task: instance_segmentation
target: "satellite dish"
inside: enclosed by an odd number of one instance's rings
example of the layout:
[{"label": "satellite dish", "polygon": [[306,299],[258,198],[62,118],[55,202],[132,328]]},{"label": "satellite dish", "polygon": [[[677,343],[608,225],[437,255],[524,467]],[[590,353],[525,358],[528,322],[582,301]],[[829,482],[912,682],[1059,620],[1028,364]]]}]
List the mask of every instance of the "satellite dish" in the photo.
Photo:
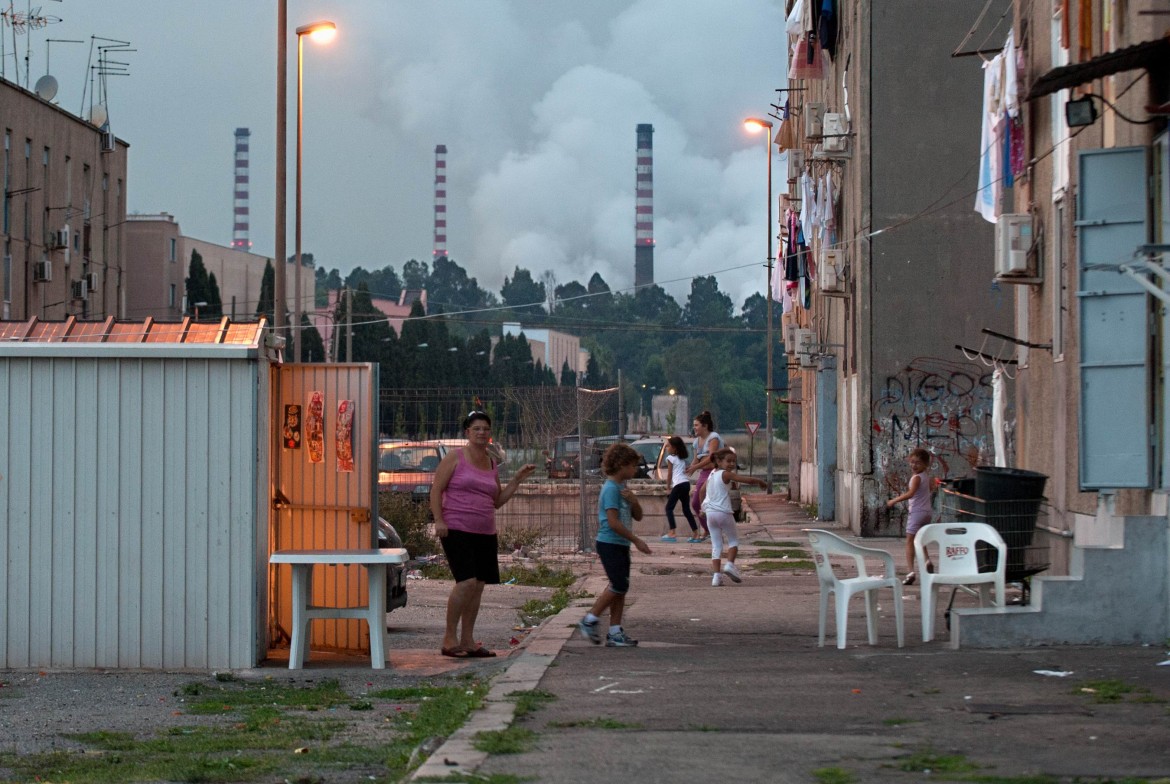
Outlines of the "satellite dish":
[{"label": "satellite dish", "polygon": [[50,101],[54,98],[58,91],[58,81],[51,74],[46,74],[39,78],[35,85],[35,91],[38,96],[46,101]]},{"label": "satellite dish", "polygon": [[94,125],[100,127],[106,123],[108,119],[108,114],[106,108],[100,104],[96,104],[91,107],[90,111],[89,122]]}]

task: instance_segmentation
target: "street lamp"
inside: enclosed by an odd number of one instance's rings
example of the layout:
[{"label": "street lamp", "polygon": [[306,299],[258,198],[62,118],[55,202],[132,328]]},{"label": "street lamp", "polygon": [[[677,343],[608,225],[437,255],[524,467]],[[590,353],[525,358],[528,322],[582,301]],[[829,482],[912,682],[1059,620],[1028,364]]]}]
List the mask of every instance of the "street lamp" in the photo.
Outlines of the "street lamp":
[{"label": "street lamp", "polygon": [[303,40],[308,35],[321,44],[330,40],[336,35],[336,24],[325,19],[297,27],[297,113],[296,148],[295,201],[295,244],[293,342],[293,361],[300,362],[302,295],[301,281],[302,273],[302,187],[303,83]]},{"label": "street lamp", "polygon": [[753,133],[766,129],[765,144],[767,159],[767,259],[767,286],[765,295],[766,311],[766,414],[765,420],[767,451],[767,493],[772,493],[773,473],[773,405],[772,401],[773,383],[773,313],[772,302],[773,250],[772,205],[772,137],[773,122],[763,119],[749,118],[744,121],[745,128]]}]

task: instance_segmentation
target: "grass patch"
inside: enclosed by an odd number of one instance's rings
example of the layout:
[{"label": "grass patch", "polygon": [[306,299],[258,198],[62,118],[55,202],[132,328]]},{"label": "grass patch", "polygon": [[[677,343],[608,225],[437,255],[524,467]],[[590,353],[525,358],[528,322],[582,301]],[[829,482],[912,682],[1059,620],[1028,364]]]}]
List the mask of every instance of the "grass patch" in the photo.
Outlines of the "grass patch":
[{"label": "grass patch", "polygon": [[812,570],[816,568],[812,560],[794,559],[784,561],[767,560],[760,561],[752,565],[753,570],[761,572],[793,570]]},{"label": "grass patch", "polygon": [[898,726],[915,723],[917,723],[921,720],[915,719],[894,717],[896,718],[892,718],[884,719],[882,723],[887,726]]},{"label": "grass patch", "polygon": [[[0,780],[68,781],[83,784],[148,781],[204,782],[244,782],[281,780],[312,782],[344,773],[354,780],[374,779],[397,780],[407,772],[412,751],[426,738],[450,735],[481,703],[488,687],[473,680],[446,686],[423,686],[402,690],[386,690],[356,697],[345,693],[334,680],[303,687],[269,680],[251,681],[216,677],[205,682],[191,682],[175,692],[185,700],[185,714],[209,717],[199,724],[180,724],[139,736],[123,732],[100,731],[65,736],[85,746],[82,750],[23,755],[0,753]],[[386,721],[377,720],[378,731],[356,743],[344,733],[358,717],[354,712],[385,711]]]},{"label": "grass patch", "polygon": [[[1145,701],[1145,696],[1149,694],[1149,690],[1144,688],[1134,686],[1116,679],[1089,682],[1073,690],[1073,693],[1091,696],[1094,702],[1100,704],[1124,702],[1127,695],[1134,694],[1138,695],[1134,701],[1140,700]],[[1158,701],[1158,698],[1153,698],[1153,701]]]},{"label": "grass patch", "polygon": [[856,780],[853,774],[846,770],[836,767],[822,768],[812,771],[815,781],[819,784],[853,784]]},{"label": "grass patch", "polygon": [[423,564],[419,567],[419,571],[422,577],[427,579],[446,580],[453,580],[453,575],[446,563],[432,563]]},{"label": "grass patch", "polygon": [[774,541],[759,540],[751,542],[752,546],[762,547],[795,548],[807,546],[807,542],[787,541]]},{"label": "grass patch", "polygon": [[527,601],[517,610],[521,623],[526,626],[534,626],[544,619],[558,613],[570,604],[575,598],[581,598],[581,594],[571,593],[566,587],[560,587],[547,598],[540,598]]},{"label": "grass patch", "polygon": [[571,569],[554,569],[543,563],[538,563],[534,569],[516,566],[506,566],[500,570],[501,582],[513,582],[518,585],[558,588],[565,588],[570,586],[577,580]]},{"label": "grass patch", "polygon": [[603,717],[585,719],[550,723],[549,726],[559,728],[587,728],[616,730],[633,729],[642,729],[642,724],[624,722],[614,719]]},{"label": "grass patch", "polygon": [[530,747],[536,736],[534,732],[524,728],[510,727],[504,730],[496,731],[483,731],[476,734],[473,741],[473,746],[478,750],[490,754],[511,754],[522,753]]},{"label": "grass patch", "polygon": [[516,703],[515,713],[516,719],[529,715],[544,705],[557,699],[555,695],[547,691],[536,689],[509,693],[507,697]]},{"label": "grass patch", "polygon": [[774,549],[769,548],[757,550],[756,556],[760,558],[786,558],[809,559],[809,550],[793,548],[785,549]]},{"label": "grass patch", "polygon": [[970,762],[962,755],[947,755],[937,754],[932,751],[923,751],[912,754],[898,765],[899,770],[910,772],[929,772],[933,774],[945,774],[967,773],[977,770],[978,766]]}]

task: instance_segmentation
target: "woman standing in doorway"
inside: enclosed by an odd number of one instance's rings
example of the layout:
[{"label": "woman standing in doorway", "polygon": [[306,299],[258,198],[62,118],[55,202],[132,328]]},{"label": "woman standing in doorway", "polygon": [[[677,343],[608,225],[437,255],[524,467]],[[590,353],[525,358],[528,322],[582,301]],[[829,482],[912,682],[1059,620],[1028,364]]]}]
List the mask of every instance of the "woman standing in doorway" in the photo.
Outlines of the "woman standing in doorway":
[{"label": "woman standing in doorway", "polygon": [[705,410],[696,416],[693,422],[693,431],[695,435],[694,446],[695,459],[687,469],[688,473],[700,472],[691,499],[691,507],[703,528],[703,535],[697,539],[687,541],[705,541],[709,536],[706,518],[700,507],[701,501],[700,492],[715,467],[711,459],[711,455],[727,446],[722,438],[714,429],[713,417],[709,411]]},{"label": "woman standing in doorway", "polygon": [[485,585],[499,583],[498,544],[494,512],[511,498],[523,480],[536,469],[532,464],[524,465],[505,486],[500,486],[498,465],[489,452],[491,437],[491,418],[484,412],[473,410],[461,424],[469,443],[448,453],[438,467],[432,487],[430,501],[437,536],[441,543],[456,583],[447,602],[446,625],[441,651],[443,655],[458,658],[495,657],[496,653],[481,646],[474,640],[474,627]]}]

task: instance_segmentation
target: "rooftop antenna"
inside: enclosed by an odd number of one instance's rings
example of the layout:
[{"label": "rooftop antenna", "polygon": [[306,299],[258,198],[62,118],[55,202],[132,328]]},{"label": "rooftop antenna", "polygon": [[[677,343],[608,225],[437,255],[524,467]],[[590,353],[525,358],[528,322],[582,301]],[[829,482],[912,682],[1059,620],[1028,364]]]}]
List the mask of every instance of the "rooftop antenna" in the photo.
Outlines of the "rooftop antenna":
[{"label": "rooftop antenna", "polygon": [[51,75],[51,44],[55,42],[76,43],[85,43],[78,39],[51,39],[46,39],[46,73],[39,78],[34,88],[39,97],[46,101],[51,101],[57,93],[59,87],[58,80]]},{"label": "rooftop antenna", "polygon": [[[0,21],[11,29],[14,63],[16,67],[16,84],[20,83],[20,67],[16,36],[34,30],[41,29],[50,24],[62,21],[60,17],[42,14],[40,6],[33,8],[30,0],[24,12],[16,11],[15,0],[10,0],[6,8],[0,8]],[[26,41],[24,85],[27,89],[30,76],[31,36]],[[6,77],[5,65],[7,56],[3,49],[3,36],[0,36],[0,76]]]},{"label": "rooftop antenna", "polygon": [[[108,130],[108,90],[106,76],[129,76],[129,63],[111,60],[107,55],[111,52],[136,52],[137,50],[130,47],[130,42],[98,36],[90,36],[91,44],[88,64],[89,76],[88,92],[90,103],[88,119],[91,124]],[[82,104],[79,114],[86,117],[85,102],[87,90],[83,89]],[[98,50],[97,63],[94,65],[94,48]],[[109,43],[95,45],[96,41],[105,41]]]}]

